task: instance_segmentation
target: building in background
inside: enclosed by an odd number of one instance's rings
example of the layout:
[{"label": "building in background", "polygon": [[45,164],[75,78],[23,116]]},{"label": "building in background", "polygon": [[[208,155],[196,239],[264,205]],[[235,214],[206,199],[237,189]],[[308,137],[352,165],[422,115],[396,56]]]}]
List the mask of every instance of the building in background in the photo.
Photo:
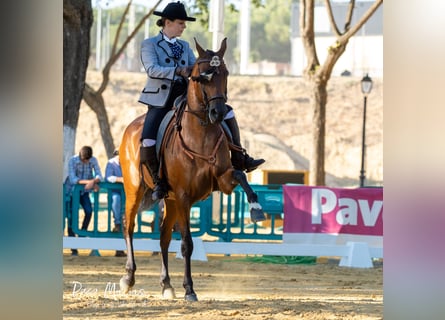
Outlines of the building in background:
[{"label": "building in background", "polygon": [[[371,74],[375,77],[383,77],[383,6],[380,6],[377,10],[364,25],[349,41],[346,50],[335,64],[332,74],[333,76],[348,75],[356,76],[360,77],[367,73]],[[306,59],[300,33],[300,16],[299,7],[298,3],[292,5],[291,22],[291,75],[301,76],[306,65]],[[317,49],[317,53],[321,64],[325,60],[327,53],[327,49],[334,44],[336,40],[330,27],[327,11],[324,6],[319,6],[315,8],[314,18],[315,40]],[[347,11],[349,1],[333,1],[332,8],[335,20],[341,30]],[[372,4],[374,1],[365,1],[356,1],[352,19],[351,26],[355,25]]]}]

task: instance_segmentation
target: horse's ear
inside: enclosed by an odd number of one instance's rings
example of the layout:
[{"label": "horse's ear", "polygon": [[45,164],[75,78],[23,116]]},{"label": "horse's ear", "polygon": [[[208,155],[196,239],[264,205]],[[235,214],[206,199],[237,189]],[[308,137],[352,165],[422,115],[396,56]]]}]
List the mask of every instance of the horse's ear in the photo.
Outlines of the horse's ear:
[{"label": "horse's ear", "polygon": [[194,39],[197,51],[198,51],[199,57],[203,57],[205,53],[205,51],[199,44],[196,38],[194,36]]},{"label": "horse's ear", "polygon": [[217,51],[217,55],[221,57],[224,56],[225,50],[226,52],[226,47],[227,37],[222,40],[221,46],[218,52]]}]

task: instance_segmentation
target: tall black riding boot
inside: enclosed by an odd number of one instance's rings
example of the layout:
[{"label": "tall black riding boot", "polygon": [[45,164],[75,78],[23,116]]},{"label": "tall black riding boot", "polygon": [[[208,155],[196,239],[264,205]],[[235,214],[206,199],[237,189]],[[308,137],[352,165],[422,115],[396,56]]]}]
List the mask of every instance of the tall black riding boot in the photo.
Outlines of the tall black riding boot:
[{"label": "tall black riding boot", "polygon": [[240,134],[238,125],[235,117],[229,119],[225,120],[226,124],[227,124],[232,135],[233,144],[239,147],[242,151],[235,150],[231,150],[232,157],[231,158],[232,164],[235,169],[244,171],[249,172],[254,170],[266,161],[263,159],[255,159],[251,157],[246,153],[245,149],[242,148],[240,140]]},{"label": "tall black riding boot", "polygon": [[155,185],[153,189],[152,196],[152,200],[155,201],[163,199],[167,195],[168,191],[167,184],[160,178],[158,174],[159,168],[159,162],[157,158],[156,151],[156,146],[146,147],[140,146],[140,162],[146,166],[152,178]]}]

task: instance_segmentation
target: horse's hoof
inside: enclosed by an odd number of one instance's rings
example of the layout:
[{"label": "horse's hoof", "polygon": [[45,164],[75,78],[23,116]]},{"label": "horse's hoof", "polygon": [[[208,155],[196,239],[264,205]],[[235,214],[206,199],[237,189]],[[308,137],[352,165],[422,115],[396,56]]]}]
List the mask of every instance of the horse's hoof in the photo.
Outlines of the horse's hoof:
[{"label": "horse's hoof", "polygon": [[126,278],[125,276],[121,278],[119,283],[120,291],[125,294],[129,292],[132,287],[133,286],[128,285],[127,280],[126,282]]},{"label": "horse's hoof", "polygon": [[250,212],[250,216],[253,223],[254,223],[266,220],[266,217],[262,209],[256,209],[252,208]]},{"label": "horse's hoof", "polygon": [[190,294],[186,294],[185,296],[185,300],[188,301],[198,301],[197,295],[194,293]]},{"label": "horse's hoof", "polygon": [[175,293],[174,288],[165,288],[162,293],[163,298],[166,299],[176,299],[176,297]]}]

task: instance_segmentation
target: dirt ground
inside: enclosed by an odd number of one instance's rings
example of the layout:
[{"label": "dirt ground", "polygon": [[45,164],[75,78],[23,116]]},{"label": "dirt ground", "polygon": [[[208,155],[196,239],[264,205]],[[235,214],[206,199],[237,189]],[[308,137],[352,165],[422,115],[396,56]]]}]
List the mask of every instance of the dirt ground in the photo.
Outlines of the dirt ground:
[{"label": "dirt ground", "polygon": [[170,272],[172,283],[176,291],[177,298],[173,300],[166,300],[161,297],[159,284],[160,256],[149,253],[137,253],[136,259],[137,267],[135,288],[128,294],[120,294],[119,289],[119,280],[125,272],[125,258],[113,256],[114,252],[101,250],[101,257],[88,256],[88,251],[79,250],[80,256],[71,257],[68,250],[64,250],[63,263],[63,319],[205,319],[379,319],[383,319],[383,265],[378,260],[373,268],[367,269],[339,267],[338,260],[333,259],[313,264],[282,264],[260,263],[252,261],[252,256],[236,256],[208,255],[208,262],[192,261],[192,272],[195,292],[198,296],[199,302],[187,302],[183,300],[184,292],[182,287],[183,269],[183,261],[174,254],[170,255]]}]

